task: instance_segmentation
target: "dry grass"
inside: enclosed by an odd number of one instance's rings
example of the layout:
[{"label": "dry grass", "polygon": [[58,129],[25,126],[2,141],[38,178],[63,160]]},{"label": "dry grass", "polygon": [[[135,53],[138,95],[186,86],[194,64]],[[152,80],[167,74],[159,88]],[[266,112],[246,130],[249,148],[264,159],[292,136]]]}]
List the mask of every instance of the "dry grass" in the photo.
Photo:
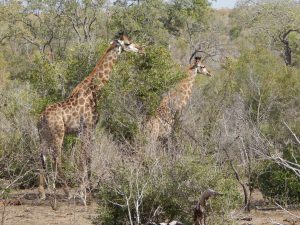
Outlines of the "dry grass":
[{"label": "dry grass", "polygon": [[0,222],[2,219],[3,213],[2,213],[5,207],[5,214],[4,225],[16,225],[20,224],[25,225],[44,225],[48,224],[55,225],[53,224],[66,225],[85,225],[92,224],[92,220],[96,215],[97,204],[93,202],[86,207],[79,203],[79,201],[73,199],[68,201],[63,197],[63,192],[59,192],[58,199],[59,197],[59,208],[55,211],[51,209],[51,198],[40,203],[37,199],[37,190],[23,190],[21,191],[17,191],[12,193],[10,199],[7,200],[8,205],[0,204],[1,217]]}]

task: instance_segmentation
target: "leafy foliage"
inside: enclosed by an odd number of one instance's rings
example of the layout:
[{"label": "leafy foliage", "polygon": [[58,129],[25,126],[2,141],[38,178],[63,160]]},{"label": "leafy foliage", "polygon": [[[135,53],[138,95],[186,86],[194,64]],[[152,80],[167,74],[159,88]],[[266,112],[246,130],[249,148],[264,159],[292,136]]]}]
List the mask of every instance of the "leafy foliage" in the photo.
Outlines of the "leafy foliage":
[{"label": "leafy foliage", "polygon": [[105,127],[118,138],[132,139],[138,130],[138,118],[142,115],[148,115],[153,114],[158,105],[162,95],[164,93],[170,88],[175,85],[177,81],[185,76],[184,72],[180,70],[178,66],[173,61],[167,50],[161,46],[154,45],[146,48],[146,55],[142,57],[134,55],[124,55],[114,70],[110,81],[103,91],[100,109],[103,109],[103,122]]},{"label": "leafy foliage", "polygon": [[[245,100],[246,106],[252,121],[260,126],[266,135],[272,135],[272,130],[265,130],[268,126],[269,122],[269,129],[280,129],[282,118],[289,119],[285,113],[288,109],[298,101],[299,89],[299,71],[296,69],[285,67],[278,57],[274,57],[268,50],[261,48],[260,49],[250,50],[246,50],[236,62],[231,63],[230,73],[232,77],[232,87],[234,91],[240,93],[244,100]],[[297,129],[293,125],[293,129]]]},{"label": "leafy foliage", "polygon": [[[294,204],[300,202],[300,178],[292,171],[288,169],[281,166],[274,162],[265,162],[262,166],[262,170],[259,175],[257,180],[257,184],[259,188],[265,196],[271,198],[280,203],[289,204]],[[285,150],[283,155],[283,159],[290,161],[292,163],[297,163],[300,159],[300,155],[298,151],[296,151],[290,147]]]},{"label": "leafy foliage", "polygon": [[[232,178],[224,179],[223,175],[221,170],[215,170],[213,161],[208,160],[207,163],[200,163],[203,161],[195,155],[186,155],[179,159],[170,161],[164,157],[159,158],[159,161],[154,161],[147,157],[147,156],[135,163],[130,162],[126,160],[116,168],[114,168],[114,183],[101,185],[101,190],[99,194],[100,201],[99,216],[94,222],[96,224],[125,224],[129,223],[128,210],[130,210],[133,221],[142,223],[163,221],[167,218],[171,220],[174,219],[187,223],[191,223],[192,219],[191,214],[191,206],[195,204],[201,193],[209,187],[221,191],[224,195],[213,200],[216,211],[221,213],[214,215],[215,219],[222,217],[222,210],[227,211],[233,208],[240,202],[240,198],[237,193],[232,191],[236,184]],[[231,199],[230,202],[224,199]],[[136,210],[138,205],[139,211]]]}]

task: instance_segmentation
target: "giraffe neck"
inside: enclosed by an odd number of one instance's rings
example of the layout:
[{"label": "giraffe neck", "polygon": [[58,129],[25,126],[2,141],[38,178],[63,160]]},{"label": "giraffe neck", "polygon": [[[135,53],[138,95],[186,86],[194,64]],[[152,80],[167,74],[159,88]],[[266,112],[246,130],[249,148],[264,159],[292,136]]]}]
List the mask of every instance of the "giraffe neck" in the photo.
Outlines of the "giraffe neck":
[{"label": "giraffe neck", "polygon": [[95,67],[88,77],[87,77],[79,84],[78,84],[72,92],[71,95],[72,96],[80,92],[83,92],[87,90],[95,92],[101,90],[101,89],[109,79],[112,71],[113,66],[117,61],[118,55],[121,53],[118,45],[114,44],[108,48],[104,54],[98,61]]},{"label": "giraffe neck", "polygon": [[182,94],[186,95],[187,93],[187,92],[191,91],[194,84],[195,78],[197,74],[197,70],[192,68],[191,68],[188,70],[187,77],[182,80],[179,84],[180,90],[179,92]]},{"label": "giraffe neck", "polygon": [[177,86],[174,91],[172,91],[169,95],[171,103],[175,109],[176,110],[181,110],[187,103],[190,97],[192,92],[192,88],[194,84],[195,79],[197,72],[195,68],[189,68],[187,75],[187,77],[182,80]]}]

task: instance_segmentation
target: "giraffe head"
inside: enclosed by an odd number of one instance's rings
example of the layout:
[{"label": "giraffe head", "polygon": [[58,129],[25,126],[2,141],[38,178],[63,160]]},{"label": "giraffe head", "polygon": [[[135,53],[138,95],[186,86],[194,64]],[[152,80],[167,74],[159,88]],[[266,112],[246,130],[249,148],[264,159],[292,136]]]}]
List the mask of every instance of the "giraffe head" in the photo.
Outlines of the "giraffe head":
[{"label": "giraffe head", "polygon": [[116,37],[116,39],[111,43],[113,44],[117,47],[119,48],[119,53],[123,52],[121,51],[132,52],[142,54],[144,54],[144,50],[138,45],[132,42],[131,41],[131,40],[127,35],[123,33],[119,33]]},{"label": "giraffe head", "polygon": [[193,62],[192,68],[193,68],[197,69],[197,73],[198,73],[208,76],[212,76],[211,72],[209,71],[203,63],[203,61],[201,57],[197,57],[197,55],[194,59],[194,64]]}]

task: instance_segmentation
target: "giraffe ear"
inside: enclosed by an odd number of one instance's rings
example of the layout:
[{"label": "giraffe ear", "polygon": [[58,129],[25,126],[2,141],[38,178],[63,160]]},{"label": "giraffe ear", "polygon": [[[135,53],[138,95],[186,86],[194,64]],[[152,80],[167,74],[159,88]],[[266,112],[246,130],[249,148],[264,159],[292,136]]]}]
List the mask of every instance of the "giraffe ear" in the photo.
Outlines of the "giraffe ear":
[{"label": "giraffe ear", "polygon": [[123,35],[123,32],[119,31],[121,32],[116,33],[114,38],[116,39],[120,39]]},{"label": "giraffe ear", "polygon": [[202,59],[202,57],[196,56],[195,59],[196,62],[200,62]]},{"label": "giraffe ear", "polygon": [[119,32],[115,35],[115,39],[122,40],[127,39],[125,38],[129,39],[128,36],[127,32],[125,31],[121,31]]}]

